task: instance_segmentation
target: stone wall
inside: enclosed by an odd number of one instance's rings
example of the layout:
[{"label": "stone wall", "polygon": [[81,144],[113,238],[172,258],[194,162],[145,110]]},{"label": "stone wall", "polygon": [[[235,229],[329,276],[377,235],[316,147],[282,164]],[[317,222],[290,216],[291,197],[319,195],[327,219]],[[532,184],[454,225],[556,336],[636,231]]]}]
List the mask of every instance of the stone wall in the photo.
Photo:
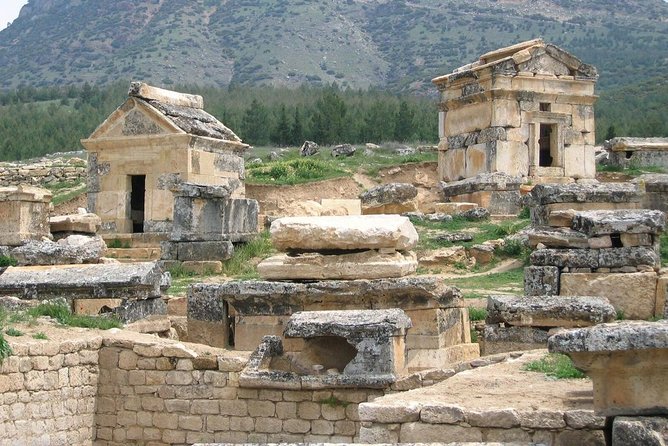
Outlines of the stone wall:
[{"label": "stone wall", "polygon": [[0,368],[0,445],[32,444],[37,445],[90,445],[95,431],[94,426],[98,377],[98,353],[102,343],[102,336],[88,336],[84,339],[75,339],[63,341],[35,341],[12,346],[14,355],[4,360]]},{"label": "stone wall", "polygon": [[9,163],[0,163],[0,187],[9,186],[15,186],[23,184],[39,186],[55,183],[64,182],[71,183],[85,180],[87,173],[86,161],[79,158],[72,158],[68,159],[60,158],[54,159],[43,159],[33,164]]},{"label": "stone wall", "polygon": [[[357,415],[358,404],[382,395],[382,391],[358,389],[352,390],[280,390],[239,388],[239,375],[247,361],[247,354],[159,340],[146,336],[129,335],[106,339],[100,353],[100,374],[97,398],[96,431],[96,445],[120,445],[129,442],[167,444],[206,442],[329,442],[350,443],[356,440],[360,427]],[[196,353],[190,347],[206,349]]]}]

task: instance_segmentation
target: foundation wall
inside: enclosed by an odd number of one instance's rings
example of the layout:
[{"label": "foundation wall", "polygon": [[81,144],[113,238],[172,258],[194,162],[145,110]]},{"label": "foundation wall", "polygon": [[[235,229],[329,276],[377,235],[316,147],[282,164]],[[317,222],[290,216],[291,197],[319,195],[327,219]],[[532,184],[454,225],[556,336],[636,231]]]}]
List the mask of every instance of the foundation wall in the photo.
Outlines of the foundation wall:
[{"label": "foundation wall", "polygon": [[13,346],[14,355],[4,359],[0,369],[0,445],[65,445],[69,446],[90,445],[95,431],[95,415],[98,378],[98,354],[103,338],[98,336],[86,340],[54,341],[39,341]]}]

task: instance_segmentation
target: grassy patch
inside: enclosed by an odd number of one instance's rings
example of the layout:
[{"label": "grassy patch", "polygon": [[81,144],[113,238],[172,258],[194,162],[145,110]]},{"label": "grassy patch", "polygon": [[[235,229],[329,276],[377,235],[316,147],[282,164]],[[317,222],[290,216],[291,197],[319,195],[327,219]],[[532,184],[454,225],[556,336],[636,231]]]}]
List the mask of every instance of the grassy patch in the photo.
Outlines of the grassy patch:
[{"label": "grassy patch", "polygon": [[42,332],[40,332],[33,334],[32,338],[39,340],[47,340],[48,338],[48,336],[46,334]]},{"label": "grassy patch", "polygon": [[523,288],[524,276],[524,268],[518,268],[509,271],[498,273],[494,273],[469,277],[456,278],[448,279],[448,284],[456,287],[474,289],[493,290],[504,287],[512,287]]},{"label": "grassy patch", "polygon": [[571,360],[568,356],[561,354],[549,354],[539,360],[527,363],[523,370],[544,373],[548,376],[560,379],[577,379],[584,378],[587,376],[576,368]]},{"label": "grassy patch", "polygon": [[346,408],[349,404],[349,402],[343,401],[333,396],[328,397],[328,398],[320,400],[319,403],[327,405],[331,407],[341,407]]},{"label": "grassy patch", "polygon": [[[468,247],[473,245],[480,244],[486,241],[500,239],[516,233],[530,225],[530,221],[526,219],[519,219],[507,220],[497,223],[486,221],[481,222],[477,221],[470,221],[460,217],[454,217],[451,221],[443,222],[434,222],[415,220],[412,221],[420,236],[417,250],[430,250],[457,245]],[[473,239],[468,242],[460,242],[454,243],[437,239],[439,233],[446,232],[462,232],[464,231],[469,232],[473,235]],[[516,251],[517,256],[523,255],[523,251],[513,247]],[[505,252],[500,253],[510,255],[512,251]]]},{"label": "grassy patch", "polygon": [[13,258],[8,256],[0,256],[0,267],[4,267],[15,266],[17,265],[17,261]]},{"label": "grassy patch", "polygon": [[47,185],[45,187],[52,192],[53,196],[52,202],[54,206],[56,206],[69,201],[87,192],[87,186],[84,180],[80,180],[75,182],[60,182]]},{"label": "grassy patch", "polygon": [[271,243],[269,233],[265,231],[252,240],[244,244],[235,246],[235,251],[233,257],[223,263],[223,273],[227,276],[242,279],[257,278],[257,273],[252,259],[256,258],[265,258],[275,251]]},{"label": "grassy patch", "polygon": [[300,158],[296,159],[276,161],[247,167],[247,179],[248,183],[261,184],[291,185],[346,176],[349,172],[338,167],[332,162],[311,158]]},{"label": "grassy patch", "polygon": [[668,234],[663,234],[660,238],[661,248],[660,252],[661,260],[663,266],[668,266]]},{"label": "grassy patch", "polygon": [[4,336],[1,331],[0,334],[0,364],[2,364],[3,360],[13,354],[12,350],[8,343],[4,337]]},{"label": "grassy patch", "polygon": [[484,308],[470,307],[468,308],[469,312],[469,320],[472,321],[481,321],[486,319],[487,315],[487,310]]},{"label": "grassy patch", "polygon": [[5,330],[5,332],[6,335],[14,337],[19,337],[24,335],[25,334],[21,331],[12,327],[9,328]]},{"label": "grassy patch", "polygon": [[60,324],[75,327],[100,329],[105,330],[113,328],[119,328],[123,325],[114,317],[90,316],[72,314],[68,306],[63,303],[44,303],[28,310],[27,314],[34,318],[42,316],[47,316],[57,320]]}]

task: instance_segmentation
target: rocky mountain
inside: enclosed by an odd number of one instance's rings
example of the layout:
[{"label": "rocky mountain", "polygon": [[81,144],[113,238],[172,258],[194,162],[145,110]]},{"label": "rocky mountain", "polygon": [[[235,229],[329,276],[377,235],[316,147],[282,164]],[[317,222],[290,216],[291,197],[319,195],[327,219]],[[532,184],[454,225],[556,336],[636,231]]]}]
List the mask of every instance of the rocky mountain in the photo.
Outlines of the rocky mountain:
[{"label": "rocky mountain", "polygon": [[601,88],[621,85],[665,73],[668,69],[668,3],[660,0],[253,0],[30,0],[10,27],[0,32],[0,90],[22,86],[41,86],[89,83],[103,84],[122,79],[142,79],[158,85],[187,84],[226,86],[233,83],[298,86],[303,83],[319,84],[335,82],[345,87],[360,88],[375,86],[400,90],[431,91],[430,79],[472,61],[486,51],[539,36],[562,47],[599,68]]}]

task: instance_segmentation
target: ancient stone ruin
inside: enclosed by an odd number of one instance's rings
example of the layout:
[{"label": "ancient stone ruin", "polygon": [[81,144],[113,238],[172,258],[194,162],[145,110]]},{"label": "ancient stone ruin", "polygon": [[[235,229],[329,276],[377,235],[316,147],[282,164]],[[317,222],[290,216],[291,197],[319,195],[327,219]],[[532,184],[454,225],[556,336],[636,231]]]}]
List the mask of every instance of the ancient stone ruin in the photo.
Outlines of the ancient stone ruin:
[{"label": "ancient stone ruin", "polygon": [[116,110],[88,138],[81,141],[88,152],[88,210],[99,215],[102,220],[102,231],[108,233],[169,233],[172,228],[174,200],[171,188],[175,182],[192,182],[197,184],[225,186],[230,190],[230,198],[244,198],[244,163],[241,155],[248,148],[231,130],[204,110],[202,97],[164,90],[141,83],[132,83],[127,101]]},{"label": "ancient stone ruin", "polygon": [[[573,181],[577,179],[595,178],[595,161],[594,152],[595,130],[593,105],[596,99],[594,88],[598,75],[596,69],[556,46],[537,39],[483,54],[479,60],[433,80],[441,95],[439,121],[439,177],[446,183],[470,178],[473,183],[478,175],[499,172],[515,177],[523,178],[530,177],[533,183]],[[451,201],[463,201],[453,190]]]},{"label": "ancient stone ruin", "polygon": [[668,168],[668,138],[641,138],[617,137],[605,142],[604,147],[607,152],[607,158],[604,163],[607,165],[623,168],[636,167],[634,168],[649,167],[657,167]]}]

